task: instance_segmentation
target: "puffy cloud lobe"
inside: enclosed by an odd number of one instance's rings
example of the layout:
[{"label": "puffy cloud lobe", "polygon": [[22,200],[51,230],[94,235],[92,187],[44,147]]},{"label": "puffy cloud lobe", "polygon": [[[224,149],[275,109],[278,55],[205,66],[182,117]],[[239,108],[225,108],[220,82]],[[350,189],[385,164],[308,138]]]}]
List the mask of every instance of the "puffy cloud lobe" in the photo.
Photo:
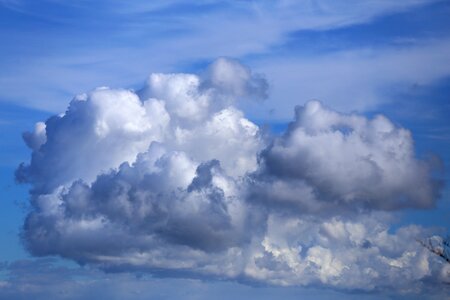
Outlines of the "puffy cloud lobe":
[{"label": "puffy cloud lobe", "polygon": [[263,99],[267,98],[268,85],[267,82],[261,74],[253,74],[250,69],[233,60],[223,58],[219,58],[209,67],[206,73],[206,78],[204,84],[203,83],[204,88],[212,87],[222,93],[229,96],[245,97],[250,97],[258,99]]},{"label": "puffy cloud lobe", "polygon": [[[312,101],[296,109],[295,121],[291,123],[286,133],[281,137],[276,139],[261,155],[265,168],[262,174],[275,177],[270,187],[277,189],[292,190],[296,194],[303,193],[303,205],[311,197],[324,201],[323,206],[329,206],[332,202],[338,206],[364,207],[387,210],[409,207],[431,207],[436,199],[439,182],[430,180],[428,164],[415,158],[411,133],[405,129],[394,126],[389,120],[382,116],[369,119],[361,116],[340,114],[325,108],[319,101]],[[291,188],[286,187],[288,181]]]},{"label": "puffy cloud lobe", "polygon": [[231,105],[239,98],[263,99],[267,97],[268,89],[267,81],[259,74],[253,74],[250,69],[231,59],[219,58],[209,66],[203,77],[201,77],[191,74],[153,74],[148,78],[146,87],[142,88],[138,93],[142,99],[155,98],[164,100],[169,111],[178,118],[182,126],[187,126],[193,121],[205,121],[211,114]]},{"label": "puffy cloud lobe", "polygon": [[158,141],[162,139],[169,117],[162,102],[154,101],[141,102],[137,95],[130,91],[124,90],[113,90],[106,88],[99,88],[88,94],[78,96],[72,100],[67,110],[64,114],[50,118],[33,133],[27,133],[24,137],[33,150],[31,163],[27,166],[23,165],[17,170],[18,178],[23,181],[33,183],[36,193],[49,193],[60,185],[68,184],[75,180],[80,179],[90,182],[100,173],[117,167],[125,161],[133,162],[138,153],[146,151],[152,141]]},{"label": "puffy cloud lobe", "polygon": [[238,176],[242,176],[257,169],[257,153],[262,150],[263,144],[259,136],[259,129],[255,124],[244,118],[242,113],[234,108],[226,108],[212,115],[210,119],[194,130],[185,128],[177,127],[174,132],[175,138],[167,143],[173,143],[173,146],[188,153],[194,158],[199,161],[206,160],[218,159],[223,167],[229,175]]},{"label": "puffy cloud lobe", "polygon": [[[30,215],[25,225],[30,248],[36,253],[54,254],[71,250],[95,252],[91,243],[108,245],[108,251],[116,252],[129,251],[137,247],[144,251],[152,249],[157,241],[208,251],[215,251],[230,247],[243,239],[246,216],[239,199],[234,197],[234,183],[223,175],[218,161],[212,161],[200,164],[197,168],[185,154],[176,152],[162,153],[152,148],[160,146],[152,144],[150,151],[139,156],[136,162],[131,166],[126,163],[122,164],[117,171],[101,175],[90,185],[76,180],[67,191],[51,197],[38,197],[40,208],[49,207],[45,202],[58,202],[44,212]],[[41,244],[42,232],[58,235],[62,243]],[[129,244],[125,245],[109,240],[109,233],[111,238],[123,235]],[[92,242],[93,234],[102,234],[105,241]],[[99,247],[97,255],[103,255],[104,247]],[[46,221],[50,216],[56,223]],[[74,257],[81,260],[86,257]],[[152,160],[154,165],[148,165]]]},{"label": "puffy cloud lobe", "polygon": [[147,86],[139,92],[141,99],[146,99],[150,98],[159,99],[163,99],[168,109],[179,119],[186,121],[203,121],[208,115],[209,109],[211,104],[208,95],[199,91],[200,79],[198,76],[191,74],[152,74],[147,81]]},{"label": "puffy cloud lobe", "polygon": [[[434,282],[439,279],[440,266],[430,259],[429,254],[413,242],[414,238],[426,233],[425,229],[413,226],[390,233],[385,216],[377,211],[431,205],[435,199],[435,190],[425,163],[415,159],[410,133],[381,117],[371,120],[355,115],[343,115],[324,108],[319,102],[310,102],[296,111],[296,119],[282,137],[268,138],[232,104],[237,98],[254,97],[267,89],[264,80],[234,61],[221,59],[213,63],[203,77],[191,74],[152,74],[144,88],[138,92],[100,88],[72,100],[66,112],[37,125],[34,132],[23,135],[32,152],[31,163],[21,165],[17,172],[18,179],[31,184],[32,211],[27,215],[23,235],[28,248],[34,255],[59,255],[84,264],[88,263],[106,270],[162,272],[169,275],[177,274],[249,280],[282,285],[324,285],[340,288],[370,290],[397,286],[405,291],[420,286],[422,281]],[[413,185],[418,189],[413,194],[406,188]],[[354,214],[361,208],[365,209],[362,215]]]},{"label": "puffy cloud lobe", "polygon": [[393,234],[388,233],[388,227],[380,222],[380,216],[372,215],[365,215],[349,220],[339,217],[335,217],[325,220],[318,220],[313,217],[308,217],[300,219],[295,217],[291,218],[281,214],[273,214],[268,220],[268,229],[259,249],[254,250],[252,263],[247,266],[246,272],[259,279],[268,281],[274,284],[287,285],[300,284],[304,285],[321,284],[349,289],[361,289],[368,290],[384,288],[395,285],[396,289],[402,289],[406,292],[421,288],[410,284],[415,281],[421,286],[420,279],[429,276],[432,272],[436,272],[435,266],[430,264],[427,251],[411,241],[418,235],[423,234],[422,229],[416,226],[404,227]]},{"label": "puffy cloud lobe", "polygon": [[33,132],[26,132],[23,134],[23,138],[28,147],[33,150],[37,151],[40,147],[40,146],[46,142],[46,126],[44,122],[39,122],[35,124],[35,128]]}]

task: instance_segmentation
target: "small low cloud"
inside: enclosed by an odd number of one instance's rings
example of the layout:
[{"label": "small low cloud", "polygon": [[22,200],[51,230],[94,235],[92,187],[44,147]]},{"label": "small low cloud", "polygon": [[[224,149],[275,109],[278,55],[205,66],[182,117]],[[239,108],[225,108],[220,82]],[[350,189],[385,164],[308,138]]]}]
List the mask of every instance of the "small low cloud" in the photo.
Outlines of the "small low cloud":
[{"label": "small low cloud", "polygon": [[23,228],[24,241],[30,252],[38,256],[57,255],[106,270],[163,273],[167,276],[222,278],[287,286],[322,286],[343,289],[373,290],[392,289],[402,292],[416,292],[443,279],[444,267],[416,242],[416,238],[430,233],[428,229],[413,225],[392,229],[389,225],[393,209],[432,207],[438,198],[440,183],[432,178],[431,165],[415,157],[411,132],[396,125],[381,115],[371,119],[356,114],[348,115],[336,112],[315,101],[297,107],[295,119],[281,136],[269,136],[235,107],[237,102],[266,97],[268,85],[264,78],[236,61],[222,58],[214,62],[202,76],[191,74],[152,74],[140,92],[119,89],[101,88],[74,98],[65,112],[37,125],[34,131],[23,135],[32,152],[31,160],[17,168],[17,180],[31,185],[30,198],[32,205]]}]

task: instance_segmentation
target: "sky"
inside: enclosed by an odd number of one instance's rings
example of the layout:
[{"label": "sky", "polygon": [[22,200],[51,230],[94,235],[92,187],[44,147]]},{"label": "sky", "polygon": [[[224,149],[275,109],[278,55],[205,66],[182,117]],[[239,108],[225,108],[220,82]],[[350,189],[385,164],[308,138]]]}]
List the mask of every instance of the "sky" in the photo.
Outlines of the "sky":
[{"label": "sky", "polygon": [[39,0],[0,0],[0,282],[0,299],[445,299],[449,298],[450,266],[416,242],[450,234],[450,191],[448,187],[450,159],[450,1],[439,0],[371,1],[304,0],[256,1],[201,1]]}]

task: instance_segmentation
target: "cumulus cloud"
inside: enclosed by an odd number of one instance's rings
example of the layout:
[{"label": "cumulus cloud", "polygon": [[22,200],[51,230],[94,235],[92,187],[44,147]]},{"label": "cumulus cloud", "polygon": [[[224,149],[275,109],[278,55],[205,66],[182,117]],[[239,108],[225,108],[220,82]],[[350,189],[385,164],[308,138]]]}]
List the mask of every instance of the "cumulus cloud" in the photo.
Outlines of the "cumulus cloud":
[{"label": "cumulus cloud", "polygon": [[[405,207],[431,207],[434,202],[439,182],[430,180],[429,175],[430,171],[428,163],[415,159],[413,140],[409,131],[396,126],[380,114],[371,120],[354,114],[350,115],[341,114],[327,109],[319,101],[310,101],[305,106],[296,108],[295,119],[281,138],[275,139],[271,145],[263,151],[261,156],[265,167],[263,174],[275,178],[270,185],[270,189],[275,188],[286,190],[291,189],[295,194],[304,193],[306,199],[313,197],[327,205],[331,202],[339,206],[344,205],[352,207],[366,207],[387,210]],[[295,202],[296,196],[282,195],[282,198],[290,198]]]},{"label": "cumulus cloud", "polygon": [[33,132],[24,134],[25,141],[32,150],[31,161],[17,168],[17,180],[31,184],[30,196],[32,207],[24,224],[23,235],[26,246],[35,256],[57,255],[107,270],[122,271],[138,270],[171,275],[200,276],[246,280],[281,285],[324,285],[338,288],[372,290],[395,287],[402,291],[414,291],[423,287],[424,282],[439,282],[443,267],[413,240],[428,233],[428,229],[417,226],[402,227],[393,232],[389,226],[389,211],[409,207],[429,207],[435,203],[440,186],[432,179],[429,165],[415,157],[411,134],[381,116],[370,119],[356,115],[346,115],[330,110],[318,102],[310,102],[296,109],[296,117],[284,134],[277,137],[267,136],[236,107],[236,101],[266,97],[268,84],[262,77],[234,60],[218,59],[202,76],[191,74],[152,74],[139,92],[101,88],[74,98],[65,113],[38,124]]},{"label": "cumulus cloud", "polygon": [[204,84],[206,87],[211,86],[217,89],[221,93],[232,96],[248,97],[259,99],[263,99],[267,98],[268,85],[262,74],[253,74],[249,68],[244,66],[237,61],[223,58],[220,58],[213,62],[207,70]]},{"label": "cumulus cloud", "polygon": [[81,179],[90,182],[101,172],[118,166],[125,161],[133,161],[138,153],[146,150],[151,142],[161,140],[165,124],[170,120],[162,102],[154,101],[141,102],[137,95],[131,91],[123,90],[114,90],[106,88],[99,88],[87,94],[79,95],[72,100],[66,112],[60,115],[54,116],[47,120],[44,126],[37,126],[34,132],[23,134],[28,145],[37,146],[37,141],[47,141],[33,151],[31,163],[27,166],[23,165],[17,171],[17,177],[28,182],[32,182],[37,193],[49,193],[56,188],[77,179]]}]

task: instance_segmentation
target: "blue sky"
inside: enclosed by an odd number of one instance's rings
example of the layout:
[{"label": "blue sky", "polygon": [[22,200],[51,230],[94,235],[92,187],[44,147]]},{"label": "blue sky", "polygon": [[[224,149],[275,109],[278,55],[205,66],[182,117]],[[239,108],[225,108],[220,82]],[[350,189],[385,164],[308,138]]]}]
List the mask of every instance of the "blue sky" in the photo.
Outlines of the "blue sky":
[{"label": "blue sky", "polygon": [[[159,277],[157,267],[129,268],[118,269],[123,272],[104,273],[98,270],[100,263],[58,248],[42,250],[43,258],[25,251],[22,240],[25,218],[39,210],[39,195],[29,195],[28,190],[51,178],[36,164],[37,176],[20,185],[15,182],[15,172],[22,161],[29,165],[32,151],[23,143],[22,132],[33,131],[35,123],[64,112],[74,96],[101,87],[151,90],[138,93],[141,101],[146,94],[164,98],[165,92],[157,94],[146,80],[151,73],[194,73],[219,92],[231,88],[222,97],[253,98],[260,94],[234,82],[224,87],[214,83],[215,65],[210,66],[218,57],[232,58],[229,68],[236,68],[241,75],[251,69],[250,84],[257,90],[266,88],[260,79],[268,84],[268,98],[255,101],[242,99],[233,104],[249,120],[262,128],[267,124],[275,136],[285,131],[294,116],[294,107],[318,99],[323,105],[324,115],[336,110],[341,118],[353,113],[369,120],[380,114],[386,116],[396,128],[402,127],[410,130],[417,161],[426,162],[433,170],[431,176],[444,184],[428,207],[408,206],[404,209],[380,211],[377,203],[368,202],[378,225],[386,223],[390,231],[412,225],[445,235],[450,228],[450,192],[448,186],[450,158],[450,1],[425,0],[391,1],[212,1],[135,1],[128,3],[118,0],[78,1],[44,0],[0,0],[0,115],[0,186],[2,193],[0,205],[0,299],[53,298],[62,294],[68,299],[98,299],[114,297],[136,299],[153,299],[268,298],[297,299],[300,295],[308,299],[413,298],[440,298],[442,294],[428,292],[436,287],[425,282],[423,291],[389,291],[385,288],[363,289],[313,279],[282,288],[274,281],[250,278],[243,275],[229,276],[224,274],[210,277],[196,271]],[[265,159],[282,165],[286,162],[270,154],[274,146],[267,146]],[[55,161],[65,153],[84,154],[75,149],[59,149],[55,148]],[[186,146],[191,157],[208,155]],[[360,222],[350,213],[342,216],[349,222]],[[69,176],[58,168],[52,176]],[[62,123],[54,128],[72,132]],[[45,247],[33,240],[35,250]],[[246,66],[244,71],[235,65],[236,61]],[[227,162],[218,160],[228,173]],[[194,131],[193,136],[203,136],[201,131]],[[131,295],[127,287],[140,292]],[[80,268],[74,261],[85,265]]]}]

